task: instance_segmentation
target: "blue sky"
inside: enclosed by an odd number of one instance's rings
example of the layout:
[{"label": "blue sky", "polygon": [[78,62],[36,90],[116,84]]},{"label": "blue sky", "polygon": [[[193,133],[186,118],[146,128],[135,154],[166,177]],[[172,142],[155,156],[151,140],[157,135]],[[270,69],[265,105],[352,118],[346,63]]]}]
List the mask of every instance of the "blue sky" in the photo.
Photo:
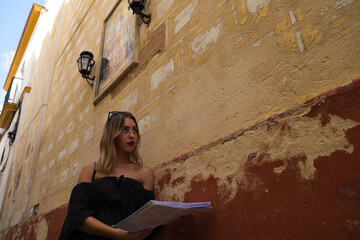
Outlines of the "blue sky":
[{"label": "blue sky", "polygon": [[5,97],[3,89],[4,83],[6,79],[8,73],[9,67],[9,59],[11,52],[16,50],[19,42],[33,3],[44,6],[46,0],[0,0],[0,105],[2,105]]}]

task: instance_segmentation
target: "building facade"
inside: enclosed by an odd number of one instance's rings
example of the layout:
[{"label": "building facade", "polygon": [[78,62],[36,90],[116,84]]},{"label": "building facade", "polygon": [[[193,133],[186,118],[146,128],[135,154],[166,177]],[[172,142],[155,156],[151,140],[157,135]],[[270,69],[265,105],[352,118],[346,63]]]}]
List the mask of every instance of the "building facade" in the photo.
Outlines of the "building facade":
[{"label": "building facade", "polygon": [[[158,200],[190,202],[212,201],[213,211],[178,220],[155,230],[149,239],[360,239],[360,142],[360,41],[360,2],[355,0],[298,1],[258,0],[149,0],[144,11],[152,14],[149,27],[130,11],[126,0],[49,0],[36,11],[39,19],[33,20],[30,13],[28,22],[35,24],[28,36],[30,42],[21,46],[27,50],[17,59],[20,63],[9,74],[5,87],[20,85],[15,107],[8,119],[0,145],[5,160],[1,160],[0,239],[56,239],[66,214],[68,200],[82,165],[98,160],[100,139],[108,110],[131,111],[138,120],[142,140],[140,151],[145,164],[153,168],[156,176],[155,196]],[[91,51],[96,62],[90,77],[95,77],[93,89],[89,86],[78,71],[77,60],[82,51]],[[24,73],[22,82],[15,82],[20,72]],[[9,135],[16,128],[16,136]]]}]

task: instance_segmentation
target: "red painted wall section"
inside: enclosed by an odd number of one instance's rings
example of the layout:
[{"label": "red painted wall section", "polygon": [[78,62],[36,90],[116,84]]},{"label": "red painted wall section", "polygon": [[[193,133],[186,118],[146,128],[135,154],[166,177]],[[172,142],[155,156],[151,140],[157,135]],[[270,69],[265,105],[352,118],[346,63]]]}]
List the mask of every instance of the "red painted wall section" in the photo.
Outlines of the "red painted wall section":
[{"label": "red painted wall section", "polygon": [[[307,239],[360,239],[360,88],[360,78],[349,84],[322,95],[297,108],[273,117],[250,128],[245,129],[154,168],[157,179],[156,195],[159,200],[179,200],[187,202],[200,201],[211,201],[214,210],[180,219],[170,224],[157,228],[149,238],[160,240],[176,239],[181,240],[204,239],[290,239],[294,240]],[[311,121],[313,119],[319,119],[318,133],[326,133],[324,129],[328,126],[336,136],[344,135],[347,141],[342,148],[327,154],[319,153],[312,163],[315,170],[312,174],[304,176],[302,167],[309,163],[310,156],[307,152],[292,155],[286,159],[273,157],[272,151],[275,145],[266,142],[268,136],[276,132],[279,142],[285,134],[295,141],[299,135],[295,127],[297,122]],[[1,232],[0,239],[57,239],[67,208],[63,206],[51,212]],[[251,139],[253,135],[260,133],[265,140],[259,144],[259,150],[248,155],[246,159],[239,159],[238,165],[235,164],[241,174],[229,174],[224,177],[216,174],[217,169],[210,164],[218,159],[209,160],[206,154],[216,147],[218,152],[226,158],[231,152],[221,152],[222,148],[230,145],[229,149],[242,138],[246,141]],[[190,165],[198,173],[191,176],[191,170],[180,176],[176,174],[196,157],[197,161]],[[332,125],[335,117],[347,122],[348,127]],[[308,140],[316,146],[315,141],[311,136],[316,132],[307,132],[303,129],[305,134],[309,135]],[[167,189],[176,189],[172,193]],[[313,148],[310,152],[317,152]],[[295,121],[290,119],[295,116]]]},{"label": "red painted wall section", "polygon": [[67,204],[58,208],[57,208],[50,212],[44,215],[35,217],[27,221],[0,232],[0,239],[3,240],[26,239],[27,240],[36,240],[43,239],[54,240],[58,239],[59,234],[61,230],[62,224],[66,216],[67,208]]}]

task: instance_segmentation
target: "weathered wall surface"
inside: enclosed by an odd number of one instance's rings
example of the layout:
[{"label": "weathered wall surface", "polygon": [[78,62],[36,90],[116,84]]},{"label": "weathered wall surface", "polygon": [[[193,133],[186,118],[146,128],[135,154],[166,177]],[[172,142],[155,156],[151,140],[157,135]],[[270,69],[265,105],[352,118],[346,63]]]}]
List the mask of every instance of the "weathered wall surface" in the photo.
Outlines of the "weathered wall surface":
[{"label": "weathered wall surface", "polygon": [[175,160],[156,167],[157,177],[157,191],[159,199],[187,201],[187,202],[211,199],[214,206],[214,212],[197,216],[192,219],[181,220],[163,228],[154,234],[153,239],[356,239],[360,238],[360,191],[359,170],[360,116],[358,109],[360,102],[360,78],[353,83],[311,100],[302,106],[272,117],[200,148]]},{"label": "weathered wall surface", "polygon": [[[65,211],[70,192],[76,181],[79,170],[84,163],[97,160],[98,145],[108,110],[132,111],[138,119],[142,136],[141,152],[146,164],[154,167],[156,178],[156,195],[159,200],[194,201],[212,201],[215,209],[210,213],[198,215],[189,220],[181,220],[155,231],[153,239],[292,239],[355,239],[360,237],[359,160],[359,110],[360,43],[357,39],[360,33],[360,2],[355,0],[324,1],[234,0],[158,0],[150,1],[147,9],[153,14],[149,29],[143,23],[140,28],[140,62],[97,106],[93,105],[94,93],[77,72],[76,61],[81,51],[90,49],[99,64],[103,21],[118,1],[79,1],[64,1],[57,16],[54,27],[45,39],[33,83],[21,133],[15,143],[17,152],[1,220],[1,238],[8,239],[25,236],[29,239],[56,239]],[[34,207],[39,207],[40,217],[34,217]]]},{"label": "weathered wall surface", "polygon": [[[298,107],[271,117],[248,128],[240,130],[172,160],[154,167],[156,178],[156,198],[168,201],[212,201],[213,211],[178,220],[168,225],[155,230],[150,239],[287,239],[358,239],[360,235],[360,183],[359,179],[360,155],[360,115],[358,109],[360,105],[360,78],[345,86],[333,90],[313,99]],[[2,232],[2,239],[15,239],[24,235],[29,239],[55,239],[62,226],[58,224],[66,217],[66,204],[48,213]]]}]

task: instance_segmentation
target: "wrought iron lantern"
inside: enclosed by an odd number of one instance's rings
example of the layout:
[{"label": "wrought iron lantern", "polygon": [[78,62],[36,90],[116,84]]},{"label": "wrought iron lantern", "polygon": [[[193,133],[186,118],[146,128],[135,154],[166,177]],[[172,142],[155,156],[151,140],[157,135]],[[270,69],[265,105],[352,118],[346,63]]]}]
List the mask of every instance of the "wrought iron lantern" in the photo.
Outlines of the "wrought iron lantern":
[{"label": "wrought iron lantern", "polygon": [[13,143],[15,139],[16,134],[16,130],[14,131],[8,132],[9,143],[10,147]]},{"label": "wrought iron lantern", "polygon": [[148,14],[147,15],[142,12],[144,10],[147,0],[128,0],[129,5],[128,9],[130,9],[130,7],[133,11],[133,14],[137,14],[143,22],[149,26],[149,24],[151,20],[151,15],[150,13]]},{"label": "wrought iron lantern", "polygon": [[92,71],[93,67],[94,67],[95,61],[93,58],[93,54],[91,52],[87,51],[82,51],[79,58],[77,61],[78,67],[79,72],[81,73],[83,78],[86,79],[87,82],[93,89],[95,77],[94,75],[91,79],[89,76]]}]

